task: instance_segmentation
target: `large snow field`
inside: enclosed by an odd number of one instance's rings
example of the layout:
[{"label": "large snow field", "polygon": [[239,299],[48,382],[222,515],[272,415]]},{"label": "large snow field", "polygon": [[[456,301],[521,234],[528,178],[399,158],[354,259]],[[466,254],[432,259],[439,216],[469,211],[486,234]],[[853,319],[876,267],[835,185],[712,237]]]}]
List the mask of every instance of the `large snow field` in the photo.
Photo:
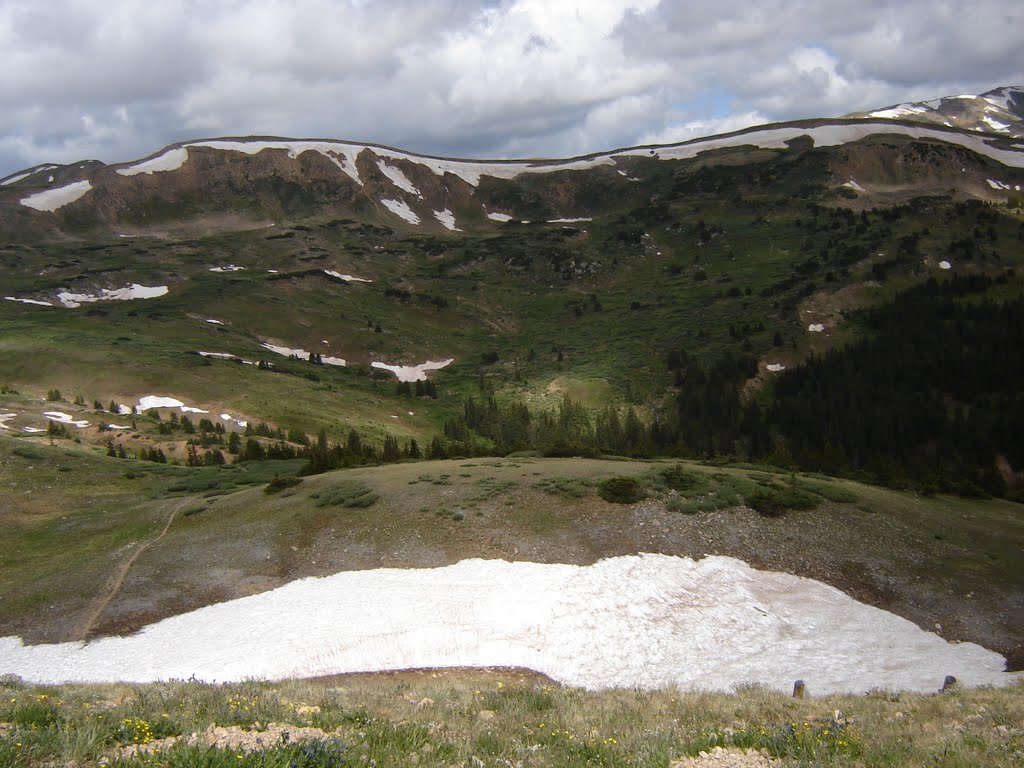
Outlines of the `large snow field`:
[{"label": "large snow field", "polygon": [[755,682],[786,691],[801,678],[811,693],[884,689],[935,691],[950,673],[968,686],[1009,684],[1020,675],[1004,673],[1004,657],[974,644],[951,644],[897,616],[858,602],[826,584],[788,574],[758,571],[736,559],[714,556],[700,560],[650,554],[610,558],[590,566],[471,560],[436,569],[374,569],[299,580],[272,591],[203,608],[150,625],[134,636],[25,647],[19,637],[0,638],[0,674],[14,674],[32,682],[151,681],[174,678],[226,682],[253,678],[280,679],[364,671],[432,667],[517,666],[539,671],[562,683],[586,688],[679,686],[690,689],[730,690],[738,684]]},{"label": "large snow field", "polygon": [[18,201],[23,205],[43,212],[52,212],[79,199],[91,189],[91,183],[87,180],[83,180],[60,187],[39,192]]},{"label": "large snow field", "polygon": [[140,174],[151,175],[156,172],[163,172],[179,169],[188,159],[188,152],[186,147],[179,147],[167,151],[151,159],[133,165],[127,168],[117,169],[117,173],[124,176],[132,176]]}]

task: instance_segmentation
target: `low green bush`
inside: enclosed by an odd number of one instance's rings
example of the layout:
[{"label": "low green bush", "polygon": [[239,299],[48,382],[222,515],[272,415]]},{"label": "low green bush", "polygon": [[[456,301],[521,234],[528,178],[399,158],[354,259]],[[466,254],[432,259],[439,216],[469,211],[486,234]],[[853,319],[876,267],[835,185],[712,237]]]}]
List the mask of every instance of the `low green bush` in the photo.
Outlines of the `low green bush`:
[{"label": "low green bush", "polygon": [[636,478],[629,476],[616,476],[598,482],[598,493],[601,498],[612,503],[630,504],[638,502],[646,497],[646,493],[640,482]]},{"label": "low green bush", "polygon": [[320,507],[331,506],[338,506],[346,508],[366,508],[371,506],[379,499],[379,495],[374,492],[372,488],[361,481],[355,480],[345,480],[323,490],[310,495],[316,500],[316,506]]},{"label": "low green bush", "polygon": [[45,458],[45,454],[43,450],[33,445],[19,445],[12,449],[12,454],[26,459],[35,460],[40,460]]},{"label": "low green bush", "polygon": [[551,495],[581,498],[589,493],[590,487],[590,482],[584,479],[559,477],[553,477],[541,480],[536,483],[535,487],[540,490]]},{"label": "low green bush", "polygon": [[760,514],[769,517],[780,517],[788,511],[812,510],[821,504],[821,498],[797,488],[763,488],[748,496],[745,500],[746,504]]},{"label": "low green bush", "polygon": [[269,494],[278,493],[298,485],[302,482],[301,478],[293,476],[276,476],[264,487],[264,493]]},{"label": "low green bush", "polygon": [[654,475],[654,484],[665,489],[681,492],[696,492],[702,490],[708,486],[707,478],[701,473],[686,470],[681,464],[677,464],[658,470]]}]

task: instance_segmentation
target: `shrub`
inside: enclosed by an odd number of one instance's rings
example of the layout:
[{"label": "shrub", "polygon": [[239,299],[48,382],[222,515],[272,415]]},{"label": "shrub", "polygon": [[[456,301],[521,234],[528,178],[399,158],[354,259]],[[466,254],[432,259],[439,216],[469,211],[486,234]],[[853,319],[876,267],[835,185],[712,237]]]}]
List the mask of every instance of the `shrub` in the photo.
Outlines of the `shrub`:
[{"label": "shrub", "polygon": [[693,491],[701,489],[707,486],[707,479],[701,474],[686,470],[682,465],[677,464],[661,469],[656,474],[656,483],[668,489],[678,491]]},{"label": "shrub", "polygon": [[646,494],[640,483],[636,478],[628,476],[618,476],[602,480],[598,485],[598,493],[601,498],[612,503],[630,504],[635,503],[645,498]]},{"label": "shrub", "polygon": [[755,492],[746,498],[746,504],[760,514],[769,517],[778,517],[791,510],[809,510],[818,507],[822,499],[811,494],[796,488],[775,489],[771,488],[765,488]]},{"label": "shrub", "polygon": [[301,478],[293,476],[280,476],[276,475],[267,485],[264,489],[264,493],[269,494],[277,493],[296,486],[302,482]]},{"label": "shrub", "polygon": [[535,487],[549,494],[577,498],[581,498],[589,492],[590,482],[584,479],[557,477],[546,478],[538,482]]},{"label": "shrub", "polygon": [[311,495],[311,497],[317,500],[316,506],[320,507],[331,506],[340,506],[346,508],[367,508],[375,503],[380,497],[368,486],[359,480],[344,480],[337,484]]}]

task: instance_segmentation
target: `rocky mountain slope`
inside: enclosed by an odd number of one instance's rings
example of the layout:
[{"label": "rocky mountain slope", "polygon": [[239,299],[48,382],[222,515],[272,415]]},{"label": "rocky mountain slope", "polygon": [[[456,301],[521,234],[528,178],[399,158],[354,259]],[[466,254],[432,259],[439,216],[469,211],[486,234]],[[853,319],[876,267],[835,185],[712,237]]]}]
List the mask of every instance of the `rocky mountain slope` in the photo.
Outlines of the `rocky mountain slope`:
[{"label": "rocky mountain slope", "polygon": [[868,112],[851,113],[850,118],[887,118],[943,125],[959,129],[1019,137],[1024,136],[1024,86],[1010,86],[997,88],[978,95],[957,95],[921,102],[903,103]]},{"label": "rocky mountain slope", "polygon": [[[1020,133],[1024,91],[1016,87],[995,90],[981,96],[902,105],[843,120],[819,120],[766,126],[673,145],[630,148],[565,160],[481,161],[428,157],[385,147],[339,141],[250,138],[203,140],[174,145],[142,160],[108,166],[92,161],[63,166],[41,165],[0,180],[0,229],[10,237],[46,238],[104,232],[119,234],[231,230],[320,216],[357,218],[404,230],[447,232],[491,230],[509,220],[566,223],[636,206],[658,194],[666,174],[714,165],[756,165],[789,150],[794,156],[813,149],[826,163],[825,188],[847,185],[873,202],[891,203],[921,192],[924,185],[954,190],[958,196],[997,200],[1020,191],[1020,169],[1024,164],[1024,144],[1014,140]],[[1006,133],[1006,140],[976,134],[977,129]]]}]

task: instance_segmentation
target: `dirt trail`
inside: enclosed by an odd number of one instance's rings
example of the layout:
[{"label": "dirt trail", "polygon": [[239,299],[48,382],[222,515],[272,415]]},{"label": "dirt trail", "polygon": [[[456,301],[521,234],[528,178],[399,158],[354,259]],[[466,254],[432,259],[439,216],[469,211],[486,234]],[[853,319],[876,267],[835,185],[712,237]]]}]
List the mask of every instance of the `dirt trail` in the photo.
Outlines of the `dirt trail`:
[{"label": "dirt trail", "polygon": [[151,546],[164,538],[180,511],[186,506],[190,499],[184,499],[172,509],[161,532],[155,537],[145,541],[121,564],[112,576],[105,593],[100,595],[87,613],[71,633],[70,639],[74,641],[85,641],[103,613],[120,590],[128,573],[136,560]]}]

